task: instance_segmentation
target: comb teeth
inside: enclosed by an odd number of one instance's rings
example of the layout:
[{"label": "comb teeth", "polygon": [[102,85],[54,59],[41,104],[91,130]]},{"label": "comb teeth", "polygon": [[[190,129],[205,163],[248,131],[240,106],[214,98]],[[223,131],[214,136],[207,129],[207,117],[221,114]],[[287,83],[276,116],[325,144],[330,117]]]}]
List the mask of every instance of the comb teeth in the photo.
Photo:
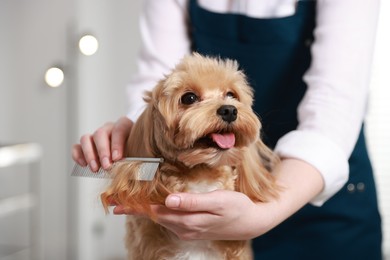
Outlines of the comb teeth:
[{"label": "comb teeth", "polygon": [[84,167],[79,165],[76,163],[75,163],[73,168],[71,176],[85,177],[102,178],[110,178],[110,174],[102,168],[98,168],[100,169],[96,172],[93,172],[88,166]]},{"label": "comb teeth", "polygon": [[[141,162],[138,173],[136,175],[135,179],[143,181],[151,181],[154,177],[159,165],[164,160],[161,158],[143,158],[127,157],[113,164],[124,163],[132,161],[137,161]],[[73,168],[71,176],[86,177],[99,178],[112,178],[112,175],[110,174],[110,170],[104,170],[103,168],[99,168],[98,172],[93,172],[88,166],[84,167],[79,165],[76,163]]]},{"label": "comb teeth", "polygon": [[159,165],[159,163],[149,162],[144,162],[146,163],[142,163],[139,170],[139,174],[137,180],[144,180],[146,181],[151,180],[153,179]]}]

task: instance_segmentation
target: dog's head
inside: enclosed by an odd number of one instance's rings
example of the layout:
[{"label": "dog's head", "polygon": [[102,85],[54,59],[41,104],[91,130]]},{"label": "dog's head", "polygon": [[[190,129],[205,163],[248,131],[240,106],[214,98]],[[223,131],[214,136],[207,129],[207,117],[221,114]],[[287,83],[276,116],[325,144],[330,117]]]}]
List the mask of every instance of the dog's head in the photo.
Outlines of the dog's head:
[{"label": "dog's head", "polygon": [[[179,161],[188,167],[193,167],[199,164],[206,164],[212,167],[224,164],[231,165],[237,163],[241,158],[242,150],[259,139],[260,121],[252,110],[253,93],[246,80],[245,76],[238,68],[237,62],[230,60],[224,60],[205,57],[198,54],[194,54],[184,58],[169,75],[159,82],[157,86],[152,91],[148,93],[146,99],[148,106],[144,113],[137,122],[140,129],[134,131],[137,138],[129,138],[138,142],[143,142],[138,144],[130,143],[128,147],[132,150],[131,155],[137,152],[130,146],[145,147],[149,156],[161,156],[168,160]],[[142,135],[148,138],[140,138],[138,134]]]}]

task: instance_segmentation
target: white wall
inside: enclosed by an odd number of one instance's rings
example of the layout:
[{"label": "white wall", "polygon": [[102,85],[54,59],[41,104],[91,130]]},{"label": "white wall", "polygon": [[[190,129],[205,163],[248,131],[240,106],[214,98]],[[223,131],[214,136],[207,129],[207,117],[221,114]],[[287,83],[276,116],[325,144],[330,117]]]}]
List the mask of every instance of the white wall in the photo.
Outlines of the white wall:
[{"label": "white wall", "polygon": [[[72,143],[77,142],[81,134],[92,131],[105,122],[126,114],[125,86],[134,72],[134,58],[138,48],[138,18],[140,1],[116,0],[117,1],[91,0],[38,0],[34,1],[24,0],[2,0],[0,7],[0,143],[21,142],[36,142],[43,146],[43,157],[41,163],[41,176],[37,176],[40,189],[41,229],[41,259],[83,259],[113,259],[124,254],[122,239],[117,233],[123,232],[123,222],[116,221],[122,217],[106,217],[97,200],[101,185],[94,180],[76,179],[69,177],[71,161],[70,148]],[[86,57],[81,55],[77,49],[77,41],[82,34],[87,32],[95,34],[101,44],[96,56]],[[65,83],[57,89],[47,88],[43,79],[46,68],[59,64],[65,71]],[[22,225],[15,224],[14,232],[18,232]],[[3,186],[8,183],[0,183],[0,190]],[[115,223],[110,225],[106,229],[106,223]]]},{"label": "white wall", "polygon": [[[50,1],[40,0],[34,1],[22,0],[18,1],[8,0],[2,0],[0,5],[0,143],[27,142],[36,142],[42,146],[44,155],[40,164],[41,174],[32,176],[40,188],[41,236],[41,245],[45,248],[40,254],[47,259],[66,259],[66,195],[66,163],[65,159],[68,155],[66,140],[66,91],[65,84],[63,88],[51,89],[44,85],[43,76],[49,66],[66,61],[66,33],[67,24],[71,18],[72,1],[54,0]],[[18,232],[18,223],[9,223],[14,226],[13,232]],[[0,183],[0,189],[8,184]],[[20,177],[15,173],[15,179]]]}]

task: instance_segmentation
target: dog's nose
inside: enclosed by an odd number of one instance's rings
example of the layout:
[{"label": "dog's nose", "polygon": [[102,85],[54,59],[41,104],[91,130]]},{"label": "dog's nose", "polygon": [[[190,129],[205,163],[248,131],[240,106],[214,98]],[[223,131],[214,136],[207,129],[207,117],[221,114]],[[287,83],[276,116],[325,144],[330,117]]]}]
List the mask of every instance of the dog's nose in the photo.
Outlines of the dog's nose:
[{"label": "dog's nose", "polygon": [[238,112],[236,107],[231,105],[223,105],[217,110],[217,114],[225,121],[229,123],[230,123],[236,120],[237,118],[237,114]]}]

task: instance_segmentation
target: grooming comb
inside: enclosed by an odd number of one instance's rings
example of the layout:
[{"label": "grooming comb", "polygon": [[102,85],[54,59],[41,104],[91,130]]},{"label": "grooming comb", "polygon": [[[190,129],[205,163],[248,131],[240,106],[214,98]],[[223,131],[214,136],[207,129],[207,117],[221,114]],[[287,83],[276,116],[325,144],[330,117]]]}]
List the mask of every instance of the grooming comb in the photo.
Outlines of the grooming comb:
[{"label": "grooming comb", "polygon": [[[151,181],[154,177],[160,163],[164,162],[163,158],[146,158],[128,157],[120,160],[114,163],[111,169],[118,163],[124,164],[134,162],[141,162],[138,172],[134,178],[136,180],[147,181]],[[93,172],[88,166],[84,167],[79,165],[80,164],[75,163],[72,171],[71,176],[90,177],[97,178],[112,178],[112,175],[110,173],[110,169],[106,170],[99,168],[98,172]]]}]

